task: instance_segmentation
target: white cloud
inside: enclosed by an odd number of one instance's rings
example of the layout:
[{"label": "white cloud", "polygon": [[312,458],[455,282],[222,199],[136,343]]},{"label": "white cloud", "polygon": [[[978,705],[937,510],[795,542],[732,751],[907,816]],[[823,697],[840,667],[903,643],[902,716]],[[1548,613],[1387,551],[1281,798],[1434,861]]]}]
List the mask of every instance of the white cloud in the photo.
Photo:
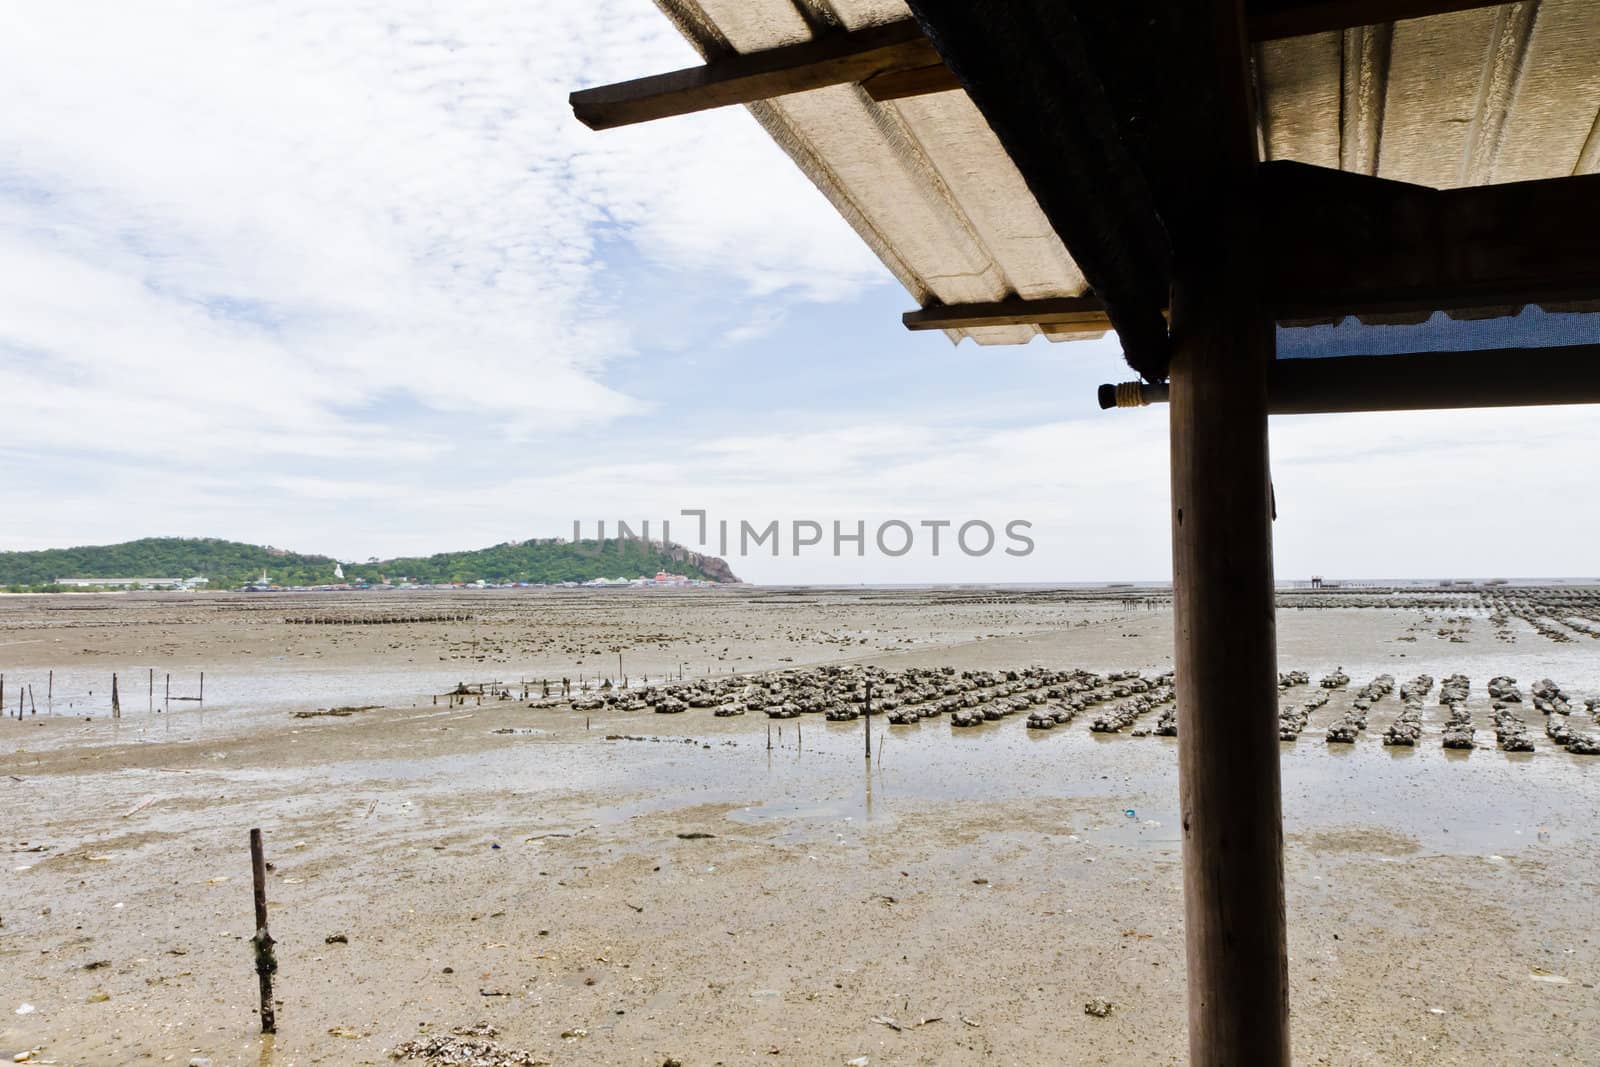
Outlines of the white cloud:
[{"label": "white cloud", "polygon": [[742,110],[644,129],[596,135],[572,119],[565,96],[581,85],[690,63],[695,55],[646,0],[566,0],[528,4],[399,2],[31,3],[0,15],[0,264],[9,310],[0,321],[0,389],[30,399],[9,428],[41,449],[64,447],[194,462],[235,463],[276,453],[349,458],[397,449],[420,457],[436,449],[405,426],[360,423],[349,412],[403,393],[425,410],[473,414],[486,444],[645,411],[651,398],[619,394],[601,375],[640,346],[615,292],[607,291],[600,236],[616,231],[666,270],[711,271],[738,288],[828,297],[884,274]]}]

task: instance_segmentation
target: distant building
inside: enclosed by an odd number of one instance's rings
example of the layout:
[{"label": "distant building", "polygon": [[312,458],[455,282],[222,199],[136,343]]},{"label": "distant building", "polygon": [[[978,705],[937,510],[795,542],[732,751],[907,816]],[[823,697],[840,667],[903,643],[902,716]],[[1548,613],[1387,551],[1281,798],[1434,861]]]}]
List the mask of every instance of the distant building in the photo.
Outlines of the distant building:
[{"label": "distant building", "polygon": [[73,588],[110,588],[127,589],[137,587],[148,589],[191,589],[207,583],[205,576],[196,576],[189,579],[165,578],[115,578],[97,577],[57,578],[53,584]]}]

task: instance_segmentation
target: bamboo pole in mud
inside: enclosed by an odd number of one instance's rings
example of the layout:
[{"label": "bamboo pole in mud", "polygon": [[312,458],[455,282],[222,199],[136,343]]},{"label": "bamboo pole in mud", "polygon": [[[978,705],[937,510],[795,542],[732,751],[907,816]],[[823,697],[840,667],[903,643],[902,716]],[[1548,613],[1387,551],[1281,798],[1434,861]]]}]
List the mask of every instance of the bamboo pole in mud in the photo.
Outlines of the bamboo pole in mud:
[{"label": "bamboo pole in mud", "polygon": [[255,964],[259,985],[261,1032],[276,1033],[276,1022],[273,1001],[272,977],[277,968],[273,941],[268,928],[264,851],[261,830],[253,827],[249,833],[251,855],[256,932],[252,940],[255,950]]},{"label": "bamboo pole in mud", "polygon": [[114,671],[111,698],[113,718],[120,718],[121,714],[117,676]]},{"label": "bamboo pole in mud", "polygon": [[28,686],[28,696],[32,716],[37,716],[37,707],[31,683]]},{"label": "bamboo pole in mud", "polygon": [[47,706],[47,711],[53,713],[53,669],[48,673]]},{"label": "bamboo pole in mud", "polygon": [[153,713],[153,668],[150,668],[148,675],[148,700],[147,713]]},{"label": "bamboo pole in mud", "polygon": [[0,672],[0,714],[2,714],[5,706],[4,701],[4,674]]},{"label": "bamboo pole in mud", "polygon": [[203,704],[204,698],[204,687],[205,675],[202,670],[199,675],[199,702]]},{"label": "bamboo pole in mud", "polygon": [[166,710],[170,712],[170,703],[171,699],[170,694],[170,673],[168,673],[165,680],[166,690],[165,700]]}]

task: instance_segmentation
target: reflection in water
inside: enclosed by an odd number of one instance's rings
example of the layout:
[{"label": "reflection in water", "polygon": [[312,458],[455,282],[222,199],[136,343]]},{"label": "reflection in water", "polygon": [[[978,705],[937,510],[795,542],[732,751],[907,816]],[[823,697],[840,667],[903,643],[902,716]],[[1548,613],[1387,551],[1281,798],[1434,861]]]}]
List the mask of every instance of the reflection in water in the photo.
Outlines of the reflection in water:
[{"label": "reflection in water", "polygon": [[275,1048],[275,1034],[267,1033],[261,1035],[258,1063],[259,1067],[268,1067],[273,1061],[273,1055]]}]

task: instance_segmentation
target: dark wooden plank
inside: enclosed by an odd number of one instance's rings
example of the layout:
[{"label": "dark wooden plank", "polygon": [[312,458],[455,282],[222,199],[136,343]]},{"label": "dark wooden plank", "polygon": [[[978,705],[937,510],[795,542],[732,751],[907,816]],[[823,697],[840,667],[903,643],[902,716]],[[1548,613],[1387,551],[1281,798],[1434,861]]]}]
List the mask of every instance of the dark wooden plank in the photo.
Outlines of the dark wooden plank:
[{"label": "dark wooden plank", "polygon": [[1113,328],[1103,303],[1097,297],[1090,295],[1078,297],[1031,299],[1013,298],[997,302],[934,306],[904,313],[902,319],[906,329],[916,331],[1015,325],[1045,325],[1084,326],[1084,332]]},{"label": "dark wooden plank", "polygon": [[1247,5],[1250,37],[1254,42],[1347,29],[1351,27],[1377,24],[1500,5],[1499,0],[1251,0]]},{"label": "dark wooden plank", "polygon": [[[1583,345],[1438,352],[1424,352],[1274,360],[1268,368],[1268,414],[1311,414],[1587,404],[1600,404],[1600,345]],[[1164,403],[1171,397],[1167,384],[1137,386],[1143,404]],[[1100,407],[1114,408],[1118,386],[1100,386]]]},{"label": "dark wooden plank", "polygon": [[1164,376],[1169,348],[1164,315],[1172,251],[1148,183],[1125,144],[1116,111],[1090,58],[1090,46],[1067,5],[1043,0],[977,5],[965,0],[911,0],[910,7],[1015,164],[1050,223],[1064,242],[1108,312],[1130,365],[1152,381]]},{"label": "dark wooden plank", "polygon": [[1600,345],[1571,346],[1276,360],[1269,370],[1269,411],[1276,414],[1418,410],[1581,404],[1600,404]]},{"label": "dark wooden plank", "polygon": [[794,45],[716,59],[701,66],[573,92],[569,98],[576,117],[594,130],[605,129],[731,105],[747,103],[839,84],[861,82],[887,72],[921,69],[940,63],[940,58],[914,21],[905,20],[858,31],[832,33]]},{"label": "dark wooden plank", "polygon": [[862,83],[863,88],[873,100],[880,102],[963,89],[960,81],[950,69],[942,63],[926,67],[890,72],[874,76]]},{"label": "dark wooden plank", "polygon": [[1437,190],[1284,161],[1262,166],[1260,204],[1268,240],[1261,263],[1260,284],[1264,302],[1276,319],[1307,320],[1350,314],[1372,318],[1404,316],[1433,311],[1600,299],[1600,174],[1449,190]]}]

